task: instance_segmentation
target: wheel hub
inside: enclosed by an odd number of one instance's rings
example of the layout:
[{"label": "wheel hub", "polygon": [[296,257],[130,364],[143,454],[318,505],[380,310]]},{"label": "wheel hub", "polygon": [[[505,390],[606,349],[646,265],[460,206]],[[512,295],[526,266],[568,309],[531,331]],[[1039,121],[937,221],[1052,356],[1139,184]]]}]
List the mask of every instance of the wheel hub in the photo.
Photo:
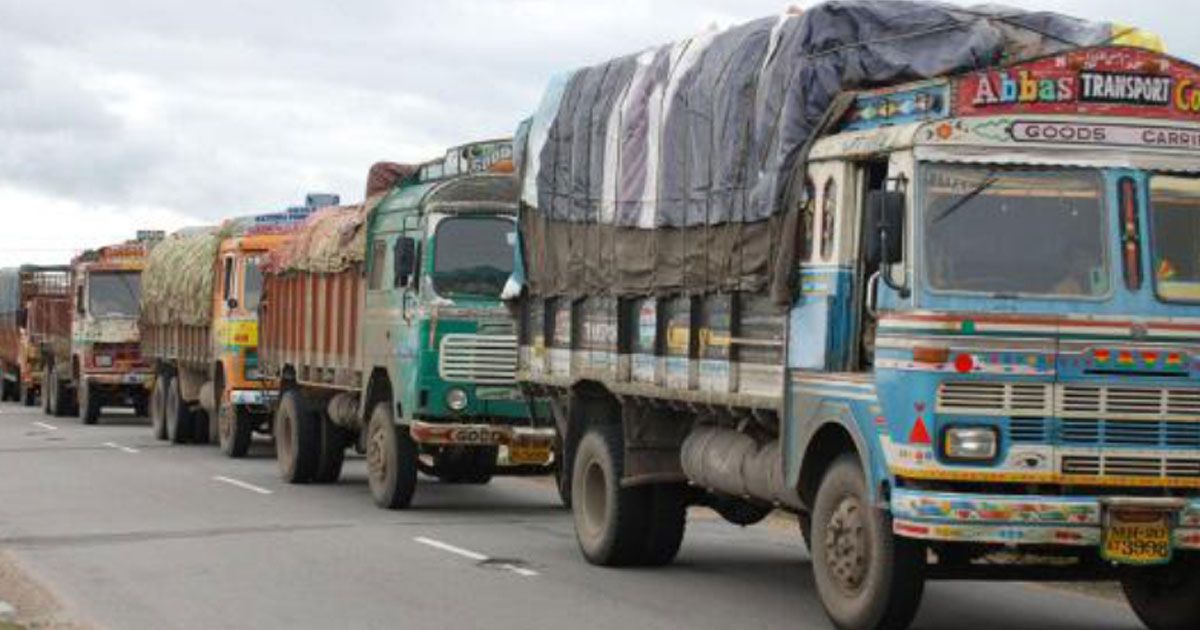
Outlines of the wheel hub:
[{"label": "wheel hub", "polygon": [[861,504],[856,497],[847,497],[842,500],[833,514],[825,534],[826,563],[830,574],[841,589],[849,593],[856,593],[861,591],[866,578],[870,557],[866,531],[865,515]]},{"label": "wheel hub", "polygon": [[366,456],[369,474],[373,478],[377,479],[382,479],[386,470],[385,443],[385,437],[382,427],[376,426],[371,432],[367,444],[367,451]]},{"label": "wheel hub", "polygon": [[594,459],[587,464],[583,479],[583,495],[581,499],[584,519],[584,523],[590,532],[601,530],[607,510],[607,481],[600,463]]}]

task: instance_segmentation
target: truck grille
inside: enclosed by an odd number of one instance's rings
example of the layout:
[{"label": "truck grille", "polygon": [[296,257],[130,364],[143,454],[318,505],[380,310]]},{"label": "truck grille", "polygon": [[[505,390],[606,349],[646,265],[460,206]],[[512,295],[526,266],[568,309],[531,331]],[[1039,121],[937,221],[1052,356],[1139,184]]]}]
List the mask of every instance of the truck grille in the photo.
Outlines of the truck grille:
[{"label": "truck grille", "polygon": [[1183,419],[1200,420],[1200,389],[1148,388],[1135,388],[1071,385],[1059,386],[1057,403],[1062,417],[1117,417],[1133,419]]},{"label": "truck grille", "polygon": [[441,341],[439,355],[439,375],[443,380],[491,385],[509,385],[515,383],[517,362],[517,341],[515,335],[446,334]]},{"label": "truck grille", "polygon": [[1133,456],[1116,453],[1083,455],[1063,455],[1061,462],[1061,470],[1063,474],[1085,476],[1115,476],[1161,478],[1200,478],[1200,459],[1147,456]]},{"label": "truck grille", "polygon": [[1159,448],[1200,448],[1200,423],[1194,422],[1164,421],[1136,421],[1081,419],[1063,419],[1061,426],[1061,438],[1063,443],[1073,445],[1096,446],[1125,446]]},{"label": "truck grille", "polygon": [[937,408],[938,413],[1010,416],[1051,416],[1051,385],[1035,383],[977,382],[959,381],[941,383],[938,393]]}]

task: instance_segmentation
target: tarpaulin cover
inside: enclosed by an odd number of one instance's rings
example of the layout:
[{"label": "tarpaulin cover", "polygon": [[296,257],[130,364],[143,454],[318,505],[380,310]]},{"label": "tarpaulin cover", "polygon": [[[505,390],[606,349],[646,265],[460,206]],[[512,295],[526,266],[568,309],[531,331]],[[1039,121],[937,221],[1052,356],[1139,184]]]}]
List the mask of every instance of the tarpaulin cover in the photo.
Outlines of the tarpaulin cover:
[{"label": "tarpaulin cover", "polygon": [[287,243],[269,254],[265,270],[272,273],[295,271],[318,273],[338,273],[364,261],[366,246],[366,220],[370,213],[391,191],[397,184],[414,173],[417,167],[389,162],[381,162],[371,166],[366,187],[366,201],[360,204],[335,206],[319,210],[307,218]]},{"label": "tarpaulin cover", "polygon": [[214,267],[223,234],[217,227],[184,229],[169,236],[150,251],[142,276],[141,315],[144,324],[154,325],[209,326],[212,314]]},{"label": "tarpaulin cover", "polygon": [[769,286],[778,302],[789,300],[802,193],[790,186],[819,122],[842,92],[941,76],[1101,43],[1112,36],[1112,27],[1055,14],[987,6],[969,9],[940,3],[908,1],[850,0],[831,2],[695,37],[574,72],[551,83],[526,132],[523,150],[522,223],[532,290],[541,295],[596,293],[639,294],[763,289]]}]

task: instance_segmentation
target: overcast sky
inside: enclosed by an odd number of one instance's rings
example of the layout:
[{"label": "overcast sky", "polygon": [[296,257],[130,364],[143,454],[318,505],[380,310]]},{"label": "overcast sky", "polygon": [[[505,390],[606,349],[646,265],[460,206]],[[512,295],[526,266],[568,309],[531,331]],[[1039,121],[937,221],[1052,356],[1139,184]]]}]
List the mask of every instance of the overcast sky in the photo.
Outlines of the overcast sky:
[{"label": "overcast sky", "polygon": [[[129,238],[139,228],[174,229],[243,213],[275,210],[300,201],[306,191],[334,191],[347,200],[361,199],[367,167],[377,160],[420,161],[463,141],[510,135],[516,122],[531,112],[549,75],[683,37],[713,25],[727,26],[787,9],[787,0],[273,0],[0,0],[0,265],[64,261],[79,249]],[[1057,10],[1142,26],[1163,35],[1172,54],[1200,60],[1197,0],[1012,0],[1007,4]]]}]

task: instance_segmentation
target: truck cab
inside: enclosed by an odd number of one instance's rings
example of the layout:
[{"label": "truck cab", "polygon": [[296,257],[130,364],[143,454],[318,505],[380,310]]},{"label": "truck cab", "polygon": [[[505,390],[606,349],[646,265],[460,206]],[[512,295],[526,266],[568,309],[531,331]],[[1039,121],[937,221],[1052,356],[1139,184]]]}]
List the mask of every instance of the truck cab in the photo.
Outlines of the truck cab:
[{"label": "truck cab", "polygon": [[831,436],[850,435],[861,456],[873,502],[890,513],[894,534],[930,550],[938,563],[923,569],[931,576],[969,575],[990,551],[1032,549],[1077,560],[1075,577],[1104,575],[1121,579],[1134,609],[1152,628],[1195,624],[1194,608],[1182,603],[1200,579],[1195,553],[1200,547],[1200,127],[1199,70],[1190,64],[1142,49],[1108,47],[1079,50],[1022,64],[860,95],[808,155],[800,295],[790,312],[785,473],[803,489],[817,487],[806,477]]},{"label": "truck cab", "polygon": [[[161,239],[161,233],[150,233],[128,243],[104,247],[81,255],[72,264],[72,315],[70,364],[56,366],[56,398],[67,391],[74,392],[74,400],[58,399],[77,412],[85,425],[98,422],[102,406],[131,406],[140,417],[148,412],[149,390],[153,380],[152,366],[141,356],[138,321],[142,271],[147,253],[153,242]],[[56,406],[59,413],[66,413],[61,404]]]},{"label": "truck cab", "polygon": [[427,471],[444,478],[490,478],[502,444],[507,465],[541,467],[549,464],[553,429],[529,430],[530,406],[515,384],[517,352],[515,324],[500,296],[514,269],[516,180],[511,175],[511,142],[497,141],[450,149],[445,158],[423,165],[409,183],[399,186],[372,214],[368,232],[364,345],[369,361],[385,368],[401,415],[424,458]]}]

